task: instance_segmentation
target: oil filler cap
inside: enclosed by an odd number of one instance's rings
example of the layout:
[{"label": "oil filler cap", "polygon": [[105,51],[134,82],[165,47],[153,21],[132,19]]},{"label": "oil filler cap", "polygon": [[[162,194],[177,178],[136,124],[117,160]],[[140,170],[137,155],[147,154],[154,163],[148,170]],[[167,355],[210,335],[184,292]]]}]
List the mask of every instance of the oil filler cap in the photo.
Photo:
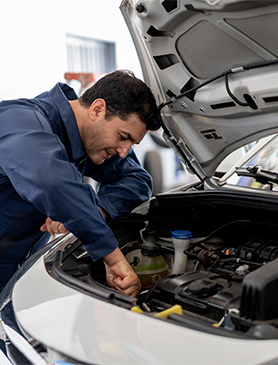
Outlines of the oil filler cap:
[{"label": "oil filler cap", "polygon": [[214,293],[217,289],[218,285],[217,281],[208,279],[198,279],[190,284],[187,288],[187,292],[196,295],[202,295],[206,294],[206,295]]}]

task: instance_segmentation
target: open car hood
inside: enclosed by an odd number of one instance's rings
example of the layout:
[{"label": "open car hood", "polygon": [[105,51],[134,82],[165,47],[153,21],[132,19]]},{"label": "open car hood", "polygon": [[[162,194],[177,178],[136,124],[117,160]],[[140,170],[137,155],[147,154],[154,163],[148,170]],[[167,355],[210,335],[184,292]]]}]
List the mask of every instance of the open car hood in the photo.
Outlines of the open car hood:
[{"label": "open car hood", "polygon": [[278,132],[278,1],[208,0],[124,0],[120,7],[134,42],[140,61],[145,82],[151,87],[160,106],[165,139],[174,149],[179,158],[202,180],[213,175],[217,167],[224,158],[237,149],[263,137]]}]

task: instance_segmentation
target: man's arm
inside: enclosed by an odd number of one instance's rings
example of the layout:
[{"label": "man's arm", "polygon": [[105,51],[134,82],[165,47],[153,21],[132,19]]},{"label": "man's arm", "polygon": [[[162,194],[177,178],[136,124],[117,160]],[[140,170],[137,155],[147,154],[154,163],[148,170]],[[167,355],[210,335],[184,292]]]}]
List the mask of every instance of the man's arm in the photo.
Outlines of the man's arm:
[{"label": "man's arm", "polygon": [[[69,232],[65,227],[63,223],[51,220],[48,216],[45,222],[40,228],[41,231],[44,232],[48,231],[50,234],[52,236],[56,234],[64,234]],[[104,218],[106,219],[108,215],[107,214],[100,206],[99,209]]]},{"label": "man's arm", "polygon": [[91,177],[99,183],[98,190],[99,205],[109,214],[111,221],[120,216],[130,213],[135,207],[149,199],[152,193],[152,179],[146,170],[141,166],[132,148],[126,157],[122,159],[118,157],[114,157],[106,161],[101,165],[96,166],[90,161],[87,162],[87,168],[85,172],[86,175]]},{"label": "man's arm", "polygon": [[[108,254],[103,257],[104,263],[105,261],[107,282],[110,287],[131,296],[136,297],[141,287],[139,279],[127,261],[122,253],[118,247],[115,250]],[[41,228],[42,231],[48,231],[52,235],[56,234],[67,233],[68,231],[62,223],[53,221],[48,217],[45,223]],[[106,212],[100,207],[99,208],[105,219],[107,215]]]},{"label": "man's arm", "polygon": [[[141,287],[140,281],[138,277],[133,270],[118,247],[114,251],[104,256],[103,259],[105,263],[106,269],[106,274],[107,282],[110,287],[133,297],[136,297]],[[48,231],[51,235],[63,233],[67,233],[68,232],[62,223],[53,221],[49,218],[47,218],[46,222],[41,228],[42,231]]]}]

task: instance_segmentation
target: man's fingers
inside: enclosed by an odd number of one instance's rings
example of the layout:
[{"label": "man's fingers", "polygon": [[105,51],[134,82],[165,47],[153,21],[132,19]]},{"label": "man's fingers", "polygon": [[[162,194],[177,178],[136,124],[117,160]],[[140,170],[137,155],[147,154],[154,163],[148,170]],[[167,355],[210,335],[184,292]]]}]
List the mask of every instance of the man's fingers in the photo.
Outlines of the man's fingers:
[{"label": "man's fingers", "polygon": [[141,286],[140,281],[138,277],[118,247],[114,251],[103,257],[105,263],[106,269],[107,282],[109,286],[118,290],[124,293],[135,297],[139,291]]},{"label": "man's fingers", "polygon": [[119,277],[114,280],[114,286],[117,290],[133,297],[136,297],[139,291],[141,286],[139,281],[136,280],[132,286],[130,283],[126,283],[125,280],[121,280]]},{"label": "man's fingers", "polygon": [[43,224],[40,228],[41,231],[43,232],[47,231],[47,227],[46,224]]},{"label": "man's fingers", "polygon": [[48,231],[52,237],[55,233],[52,228],[52,220],[48,217],[45,222],[44,227],[45,227],[45,231]]},{"label": "man's fingers", "polygon": [[58,222],[52,221],[50,227],[51,225],[51,229],[54,233],[58,234],[62,233],[66,233],[68,232],[62,223]]},{"label": "man's fingers", "polygon": [[43,224],[40,228],[41,231],[48,231],[52,236],[55,234],[61,234],[68,233],[68,231],[61,222],[54,221],[52,220],[48,217],[46,220],[45,224]]},{"label": "man's fingers", "polygon": [[61,222],[58,226],[58,231],[61,233],[68,233],[68,231]]}]

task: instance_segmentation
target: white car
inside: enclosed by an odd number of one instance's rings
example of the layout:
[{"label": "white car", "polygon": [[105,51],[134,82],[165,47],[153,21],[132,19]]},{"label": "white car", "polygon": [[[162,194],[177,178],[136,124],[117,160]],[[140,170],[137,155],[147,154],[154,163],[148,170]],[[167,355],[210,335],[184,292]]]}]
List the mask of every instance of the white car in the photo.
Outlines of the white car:
[{"label": "white car", "polygon": [[[120,7],[134,41],[142,67],[144,78],[153,91],[160,106],[164,138],[190,172],[196,175],[195,181],[169,192],[157,195],[111,225],[120,247],[141,280],[142,289],[136,300],[109,288],[106,282],[103,260],[93,262],[80,241],[71,234],[60,237],[29,259],[18,271],[1,293],[0,300],[2,350],[0,357],[0,364],[157,364],[161,365],[242,364],[278,364],[278,204],[276,162],[277,152],[278,113],[278,1],[262,0],[124,0]],[[216,172],[222,161],[235,150],[254,145],[229,171]]]}]

